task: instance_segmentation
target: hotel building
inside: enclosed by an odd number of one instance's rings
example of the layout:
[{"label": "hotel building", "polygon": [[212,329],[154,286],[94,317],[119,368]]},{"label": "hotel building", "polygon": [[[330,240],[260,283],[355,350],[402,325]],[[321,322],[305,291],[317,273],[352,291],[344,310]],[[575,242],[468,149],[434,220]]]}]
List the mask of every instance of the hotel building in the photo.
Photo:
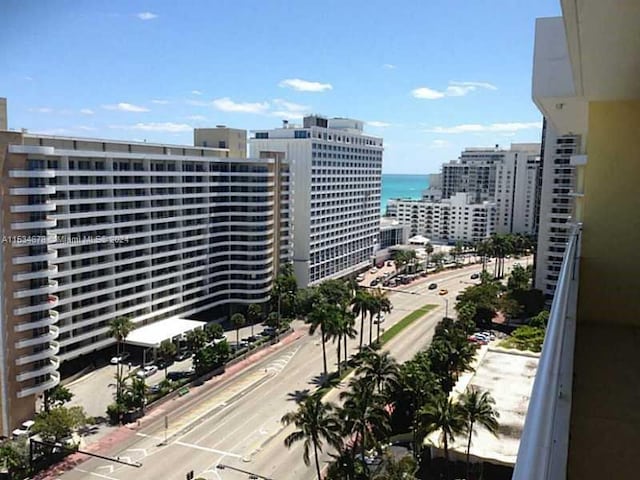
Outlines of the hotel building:
[{"label": "hotel building", "polygon": [[32,416],[36,397],[59,382],[59,363],[105,348],[115,342],[109,335],[109,321],[127,315],[139,327],[162,319],[185,318],[203,311],[211,311],[211,321],[226,316],[230,305],[267,302],[272,282],[281,262],[290,260],[289,178],[288,165],[277,159],[237,159],[228,157],[228,149],[52,136],[6,131],[0,131],[1,208],[2,242],[0,250],[0,348],[1,424],[4,436],[20,422]]},{"label": "hotel building", "polygon": [[380,218],[381,173],[383,154],[383,139],[364,134],[362,121],[340,118],[327,119],[319,116],[304,117],[303,126],[294,126],[285,121],[282,128],[255,131],[250,139],[250,151],[253,156],[259,157],[265,153],[271,157],[274,151],[283,154],[290,164],[293,181],[292,199],[294,239],[294,269],[299,286],[313,285],[330,278],[338,278],[370,265],[379,240]]}]

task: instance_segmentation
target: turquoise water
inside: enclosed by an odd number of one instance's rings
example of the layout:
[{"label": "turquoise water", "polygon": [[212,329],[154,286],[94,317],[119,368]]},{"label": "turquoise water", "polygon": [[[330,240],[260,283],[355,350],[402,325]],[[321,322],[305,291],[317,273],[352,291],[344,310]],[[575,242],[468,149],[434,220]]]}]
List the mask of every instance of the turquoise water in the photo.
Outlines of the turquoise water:
[{"label": "turquoise water", "polygon": [[386,211],[387,200],[393,198],[411,198],[420,199],[422,195],[422,191],[428,187],[428,175],[391,174],[382,174],[381,208],[382,213]]}]

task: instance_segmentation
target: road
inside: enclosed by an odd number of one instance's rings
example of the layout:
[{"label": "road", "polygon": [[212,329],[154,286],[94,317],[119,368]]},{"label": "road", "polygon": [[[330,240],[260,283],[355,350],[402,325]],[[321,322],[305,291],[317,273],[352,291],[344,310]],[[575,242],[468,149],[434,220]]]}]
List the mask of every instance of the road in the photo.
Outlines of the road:
[{"label": "road", "polygon": [[[264,358],[209,393],[168,416],[167,443],[163,443],[165,432],[163,415],[158,415],[157,420],[140,429],[135,435],[113,447],[108,454],[143,463],[141,468],[128,467],[97,459],[91,459],[59,477],[66,480],[89,479],[126,480],[184,479],[187,472],[193,470],[196,478],[223,480],[244,479],[248,476],[228,469],[218,470],[215,465],[226,464],[278,480],[311,479],[315,477],[312,467],[306,467],[302,461],[301,443],[288,450],[283,446],[283,439],[294,427],[282,428],[279,418],[296,407],[294,392],[303,392],[315,388],[315,381],[321,370],[321,347],[317,336],[304,335],[300,339]],[[426,304],[438,305],[426,317],[414,323],[385,346],[399,362],[404,362],[429,344],[436,324],[444,315],[445,299],[449,299],[449,315],[452,316],[454,297],[470,283],[469,275],[479,269],[478,265],[431,276],[423,282],[407,286],[403,292],[389,292],[394,308],[383,325],[387,328],[415,309]],[[428,284],[434,282],[449,292],[444,296],[438,295],[438,290],[428,290]],[[329,344],[328,355],[333,367],[335,359],[335,347]],[[351,341],[350,350],[354,352],[357,342]],[[302,324],[296,324],[295,329],[306,329]],[[365,326],[365,338],[369,337]]]}]

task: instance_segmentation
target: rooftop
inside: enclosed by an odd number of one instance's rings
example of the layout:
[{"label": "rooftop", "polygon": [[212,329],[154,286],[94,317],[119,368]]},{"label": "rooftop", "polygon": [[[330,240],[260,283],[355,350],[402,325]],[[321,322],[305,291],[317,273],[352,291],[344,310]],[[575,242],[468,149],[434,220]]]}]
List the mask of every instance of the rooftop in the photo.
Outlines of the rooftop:
[{"label": "rooftop", "polygon": [[125,341],[128,344],[141,346],[149,348],[149,347],[158,348],[162,341],[173,338],[205,326],[206,322],[183,319],[175,318],[177,319],[167,319],[155,322],[135,329],[128,335]]}]

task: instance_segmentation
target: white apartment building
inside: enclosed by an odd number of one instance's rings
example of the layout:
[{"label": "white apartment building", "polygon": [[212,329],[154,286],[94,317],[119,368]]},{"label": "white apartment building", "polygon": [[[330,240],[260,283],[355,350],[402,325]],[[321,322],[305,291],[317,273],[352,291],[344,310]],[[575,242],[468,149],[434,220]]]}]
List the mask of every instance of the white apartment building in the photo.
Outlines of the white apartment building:
[{"label": "white apartment building", "polygon": [[547,124],[545,130],[543,157],[542,179],[537,247],[537,255],[535,267],[535,287],[543,292],[548,299],[553,297],[570,232],[573,225],[572,219],[574,215],[574,198],[576,183],[575,161],[581,147],[581,138],[577,135],[569,135],[559,136],[551,125]]},{"label": "white apartment building", "polygon": [[313,285],[330,278],[337,278],[362,268],[371,262],[379,240],[381,179],[383,152],[383,138],[365,135],[362,121],[340,118],[327,119],[319,116],[304,117],[303,126],[294,126],[285,121],[282,128],[255,131],[250,139],[250,151],[253,156],[272,155],[276,152],[284,155],[290,165],[293,181],[292,200],[294,240],[293,268],[300,286]]},{"label": "white apartment building", "polygon": [[471,193],[471,202],[478,203],[487,201],[496,203],[497,210],[496,233],[514,233],[533,234],[535,230],[535,208],[537,177],[539,173],[540,159],[539,160],[540,144],[534,143],[513,143],[508,150],[502,149],[497,145],[493,148],[467,148],[461,154],[458,160],[445,163],[442,168],[442,196],[447,199],[459,192]]},{"label": "white apartment building", "polygon": [[212,309],[212,320],[225,315],[229,305],[267,302],[273,278],[280,263],[289,260],[291,248],[289,229],[289,176],[287,164],[274,159],[232,159],[226,149],[51,136],[4,131],[0,132],[0,169],[3,180],[0,188],[2,236],[0,247],[0,332],[2,399],[2,429],[5,434],[33,413],[35,397],[58,383],[60,363],[111,345],[115,341],[108,335],[110,320],[127,315],[139,327],[162,319],[183,318]]},{"label": "white apartment building", "polygon": [[410,236],[422,235],[435,242],[454,243],[458,241],[469,243],[476,243],[496,232],[497,210],[496,204],[491,202],[472,203],[472,193],[458,193],[449,198],[437,201],[398,199],[389,200],[391,209],[394,213],[392,217],[410,227]]}]

